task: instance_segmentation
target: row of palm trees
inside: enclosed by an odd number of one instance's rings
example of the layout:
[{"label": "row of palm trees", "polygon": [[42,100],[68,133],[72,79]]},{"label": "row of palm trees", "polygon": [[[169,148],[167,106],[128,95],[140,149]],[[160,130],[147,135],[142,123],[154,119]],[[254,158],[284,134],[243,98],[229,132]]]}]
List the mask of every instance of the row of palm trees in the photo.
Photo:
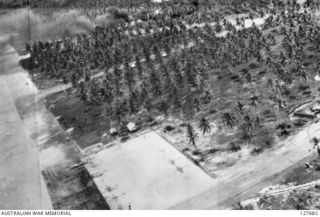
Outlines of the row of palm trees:
[{"label": "row of palm trees", "polygon": [[[205,113],[205,105],[211,106],[213,99],[212,88],[217,82],[212,82],[212,78],[221,79],[227,79],[231,75],[239,75],[242,81],[250,86],[250,96],[238,101],[234,104],[239,109],[239,115],[235,115],[232,111],[221,112],[221,123],[230,128],[234,128],[240,124],[247,133],[252,129],[252,119],[249,110],[258,109],[264,96],[255,93],[258,85],[252,72],[245,70],[241,72],[237,70],[241,65],[254,62],[260,65],[264,65],[269,73],[268,85],[272,88],[275,94],[273,101],[281,109],[285,109],[284,103],[286,86],[291,84],[293,80],[300,78],[308,81],[308,73],[303,64],[305,52],[301,44],[303,40],[313,44],[319,44],[319,29],[306,12],[301,13],[290,9],[286,14],[281,10],[296,8],[297,4],[292,1],[287,5],[276,5],[276,10],[267,20],[262,30],[254,24],[251,28],[237,30],[231,27],[228,21],[219,21],[219,27],[212,25],[211,19],[205,21],[204,27],[190,27],[186,24],[189,17],[195,16],[200,10],[188,15],[188,11],[176,18],[172,18],[172,12],[159,14],[158,18],[142,22],[136,22],[132,25],[122,23],[106,29],[97,29],[88,35],[78,35],[73,38],[53,43],[39,43],[29,47],[36,72],[44,73],[56,78],[61,78],[65,82],[71,82],[78,92],[79,98],[88,103],[107,104],[107,114],[119,124],[129,115],[137,114],[144,109],[151,113],[155,111],[165,115],[175,115],[180,112],[187,121],[187,136],[191,144],[195,147],[198,136],[191,123],[194,117],[201,113]],[[271,28],[278,29],[282,26],[279,33],[283,38],[280,49],[280,54],[274,54],[271,48],[276,45],[275,35],[271,32],[267,35],[263,33]],[[198,125],[203,134],[209,133],[211,128],[207,115],[202,115]],[[92,73],[99,70],[104,70],[103,78],[91,78]],[[296,70],[294,74],[286,70],[289,64],[295,64]],[[224,30],[229,31],[226,37],[218,37],[218,33]],[[261,4],[249,0],[249,4]],[[280,85],[277,79],[286,84]],[[239,21],[237,25],[242,25],[243,21]],[[299,28],[291,28],[292,24]]]}]

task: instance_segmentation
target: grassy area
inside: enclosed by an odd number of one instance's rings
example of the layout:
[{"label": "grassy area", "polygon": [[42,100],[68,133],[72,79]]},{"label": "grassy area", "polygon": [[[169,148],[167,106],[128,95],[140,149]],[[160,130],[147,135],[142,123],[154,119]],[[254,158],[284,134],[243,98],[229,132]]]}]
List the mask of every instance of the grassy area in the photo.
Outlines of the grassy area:
[{"label": "grassy area", "polygon": [[302,190],[292,191],[288,193],[282,194],[275,196],[265,196],[260,198],[256,203],[243,206],[239,204],[235,206],[235,209],[246,210],[253,210],[251,209],[260,210],[317,210],[320,208],[319,203],[320,190],[318,186],[312,187],[306,190]]},{"label": "grassy area", "polygon": [[316,158],[318,159],[315,159],[310,162],[306,162],[306,164],[303,164],[299,167],[295,169],[290,173],[286,175],[281,183],[281,184],[285,184],[294,183],[295,185],[299,185],[311,182],[320,179],[320,158]]}]

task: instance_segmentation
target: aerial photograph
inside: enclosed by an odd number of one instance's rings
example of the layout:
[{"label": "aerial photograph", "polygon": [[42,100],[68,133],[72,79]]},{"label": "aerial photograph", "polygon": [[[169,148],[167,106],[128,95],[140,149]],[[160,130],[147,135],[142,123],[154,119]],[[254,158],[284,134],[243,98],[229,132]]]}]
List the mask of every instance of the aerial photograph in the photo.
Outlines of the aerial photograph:
[{"label": "aerial photograph", "polygon": [[0,0],[0,210],[166,210],[320,210],[320,0]]}]

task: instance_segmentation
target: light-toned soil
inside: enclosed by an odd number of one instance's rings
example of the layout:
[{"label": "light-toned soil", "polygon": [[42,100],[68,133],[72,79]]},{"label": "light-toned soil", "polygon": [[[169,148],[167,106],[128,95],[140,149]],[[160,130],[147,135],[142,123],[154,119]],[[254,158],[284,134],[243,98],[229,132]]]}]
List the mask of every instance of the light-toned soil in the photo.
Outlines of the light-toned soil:
[{"label": "light-toned soil", "polygon": [[169,143],[156,133],[148,131],[124,143],[119,144],[115,144],[111,147],[105,147],[101,150],[92,151],[86,158],[88,162],[86,166],[93,177],[95,182],[112,209],[144,209],[166,209],[178,203],[203,192],[212,187],[213,181],[211,177],[200,168],[195,165],[177,150]]},{"label": "light-toned soil", "polygon": [[[12,88],[7,82],[16,76],[23,80],[18,71],[17,64],[18,58],[14,55],[5,55],[0,57],[0,123],[0,172],[0,209],[53,209],[50,201],[46,187],[44,187],[42,178],[40,173],[39,154],[36,142],[30,138],[17,109],[15,105],[16,95],[14,92],[23,92],[24,86],[16,87]],[[0,49],[0,53],[7,53],[13,51],[8,47],[3,45]],[[3,36],[2,40],[5,40]]]},{"label": "light-toned soil", "polygon": [[46,108],[43,103],[41,95],[38,98],[38,91],[25,71],[18,65],[19,57],[13,48],[6,44],[4,39],[0,53],[6,54],[0,58],[1,74],[0,79],[1,89],[0,93],[1,100],[0,105],[1,111],[0,118],[5,124],[0,124],[0,149],[1,157],[0,178],[1,182],[0,189],[1,194],[0,201],[0,208],[7,209],[107,209],[110,208],[100,194],[87,171],[83,166],[80,158],[80,154],[73,142],[63,130],[57,121],[53,116]]},{"label": "light-toned soil", "polygon": [[320,129],[320,123],[316,123],[306,127],[297,134],[286,139],[273,148],[259,155],[259,157],[250,157],[246,160],[237,164],[234,166],[219,172],[215,181],[215,187],[206,192],[173,207],[175,209],[180,209],[187,206],[190,209],[218,209],[230,207],[238,201],[256,194],[258,192],[263,188],[279,182],[286,174],[292,172],[292,167],[289,171],[285,169],[294,165],[297,167],[296,163],[303,164],[306,159],[315,154],[312,146],[309,142],[309,138],[319,135]]}]

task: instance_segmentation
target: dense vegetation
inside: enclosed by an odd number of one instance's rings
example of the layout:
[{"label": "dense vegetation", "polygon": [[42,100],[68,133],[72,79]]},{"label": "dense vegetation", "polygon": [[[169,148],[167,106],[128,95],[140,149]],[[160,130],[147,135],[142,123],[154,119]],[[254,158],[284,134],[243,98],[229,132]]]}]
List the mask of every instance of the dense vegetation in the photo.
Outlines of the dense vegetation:
[{"label": "dense vegetation", "polygon": [[[256,209],[263,210],[308,210],[319,209],[319,205],[317,204],[318,196],[319,191],[317,186],[316,188],[312,188],[307,190],[294,190],[288,193],[288,195],[280,195],[272,196],[274,195],[263,196],[258,200]],[[245,206],[244,206],[239,203],[233,208],[239,210],[253,210],[254,206],[250,204]]]},{"label": "dense vegetation", "polygon": [[28,5],[28,1],[26,0],[0,0],[0,9],[13,9],[22,7],[26,7]]},{"label": "dense vegetation", "polygon": [[[284,135],[283,124],[278,122],[287,120],[291,107],[308,98],[312,99],[317,94],[314,90],[315,85],[313,77],[319,70],[320,29],[316,24],[309,10],[314,10],[318,8],[316,1],[308,1],[302,6],[295,1],[284,3],[280,1],[232,0],[229,1],[173,1],[158,3],[153,3],[146,1],[130,1],[130,21],[124,21],[107,28],[97,28],[89,34],[79,35],[52,43],[41,42],[26,46],[31,53],[33,68],[32,73],[38,73],[50,79],[60,79],[65,83],[71,83],[77,90],[77,96],[86,103],[101,107],[101,116],[109,123],[109,127],[121,128],[130,120],[140,121],[142,124],[159,115],[172,116],[182,119],[186,124],[186,134],[191,144],[196,147],[198,136],[194,129],[196,124],[204,134],[210,132],[210,120],[218,120],[221,127],[237,130],[237,139],[230,145],[236,150],[239,143],[249,142],[256,145],[255,152],[259,152],[273,144],[275,130]],[[110,6],[124,7],[124,1],[76,1],[79,5],[83,4],[92,7],[106,8]],[[245,23],[259,17],[266,19],[262,27],[254,24],[247,27]],[[245,11],[246,16],[237,17],[234,24],[224,16]]]}]

